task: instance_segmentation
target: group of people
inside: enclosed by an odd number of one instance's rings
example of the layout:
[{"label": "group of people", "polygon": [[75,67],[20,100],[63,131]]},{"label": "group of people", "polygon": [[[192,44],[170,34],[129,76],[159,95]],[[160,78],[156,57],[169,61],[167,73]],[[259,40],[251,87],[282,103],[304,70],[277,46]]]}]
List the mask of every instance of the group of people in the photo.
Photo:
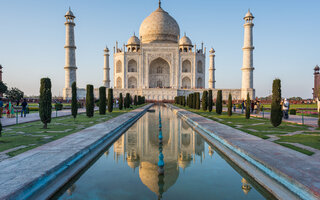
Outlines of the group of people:
[{"label": "group of people", "polygon": [[258,100],[253,100],[255,101],[251,101],[250,105],[248,105],[247,105],[246,101],[242,101],[241,105],[242,113],[243,113],[245,109],[246,111],[247,106],[249,106],[250,110],[250,114],[251,113],[259,114],[261,109],[261,102]]},{"label": "group of people", "polygon": [[[9,118],[14,118],[15,116],[15,110],[13,104],[11,100],[10,99],[4,107],[4,104],[2,98],[0,98],[0,118],[2,118],[3,112],[5,108],[5,113],[8,119]],[[21,117],[26,117],[28,104],[26,100],[27,99],[24,99],[21,105]],[[18,101],[16,106],[19,106],[19,102]]]}]

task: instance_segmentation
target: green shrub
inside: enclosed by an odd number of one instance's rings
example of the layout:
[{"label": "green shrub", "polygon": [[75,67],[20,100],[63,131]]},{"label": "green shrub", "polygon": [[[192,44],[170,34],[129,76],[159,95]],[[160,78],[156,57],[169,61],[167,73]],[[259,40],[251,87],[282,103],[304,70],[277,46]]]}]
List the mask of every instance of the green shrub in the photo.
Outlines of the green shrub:
[{"label": "green shrub", "polygon": [[120,93],[119,102],[119,110],[122,110],[123,108],[123,98],[122,93]]},{"label": "green shrub", "polygon": [[51,84],[51,80],[48,78],[42,78],[41,80],[40,87],[40,91],[39,108],[39,112],[40,118],[43,124],[44,124],[43,128],[46,129],[47,129],[47,124],[51,122],[52,106],[52,101]]},{"label": "green shrub", "polygon": [[113,110],[113,99],[114,101],[113,96],[113,90],[114,89],[110,88],[108,90],[108,112],[110,112],[110,114]]},{"label": "green shrub", "polygon": [[216,113],[220,115],[222,114],[222,90],[218,90],[217,94],[216,105]]},{"label": "green shrub", "polygon": [[290,109],[289,113],[290,111],[290,115],[296,115],[297,111],[296,109]]},{"label": "green shrub", "polygon": [[63,109],[63,104],[61,103],[55,103],[55,107],[54,105],[55,110],[59,111]]},{"label": "green shrub", "polygon": [[205,111],[207,110],[208,104],[208,94],[207,96],[208,92],[206,91],[204,91],[202,97],[202,110]]},{"label": "green shrub", "polygon": [[72,100],[71,105],[72,109],[71,110],[73,118],[75,119],[77,115],[78,111],[78,106],[77,95],[77,91],[76,82],[73,82],[72,87]]},{"label": "green shrub", "polygon": [[271,122],[274,127],[278,127],[282,122],[283,113],[281,107],[281,81],[280,79],[276,79],[273,81],[272,96],[271,113],[271,119],[270,117]]},{"label": "green shrub", "polygon": [[91,118],[92,117],[94,116],[94,98],[93,89],[94,91],[93,85],[87,85],[86,94],[86,113],[87,117]]},{"label": "green shrub", "polygon": [[99,90],[99,114],[101,115],[105,115],[106,113],[106,87],[100,87]]},{"label": "green shrub", "polygon": [[251,102],[250,98],[249,93],[247,93],[246,108],[246,114],[245,112],[246,119],[250,119],[250,112]]},{"label": "green shrub", "polygon": [[227,104],[228,110],[228,116],[232,116],[232,97],[231,93],[229,93],[228,102],[228,106]]},{"label": "green shrub", "polygon": [[134,105],[137,106],[138,104],[138,98],[136,94],[134,97]]},{"label": "green shrub", "polygon": [[196,92],[196,109],[199,110],[200,108],[200,93],[198,92]]},{"label": "green shrub", "polygon": [[213,104],[213,99],[212,90],[209,90],[208,101],[208,108],[209,112],[212,112]]}]

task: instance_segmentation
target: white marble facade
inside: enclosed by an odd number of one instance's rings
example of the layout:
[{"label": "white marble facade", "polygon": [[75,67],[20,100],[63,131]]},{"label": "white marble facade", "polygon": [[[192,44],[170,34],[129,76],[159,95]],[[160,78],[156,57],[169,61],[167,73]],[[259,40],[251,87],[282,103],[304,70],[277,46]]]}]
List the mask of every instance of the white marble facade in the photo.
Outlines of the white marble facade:
[{"label": "white marble facade", "polygon": [[[205,90],[206,60],[206,50],[202,44],[197,47],[186,34],[180,38],[180,27],[174,18],[161,8],[161,4],[159,1],[159,7],[146,18],[141,24],[138,37],[134,34],[123,46],[119,47],[118,41],[113,49],[114,54],[113,57],[113,85],[115,98],[119,97],[119,93],[145,96],[147,100],[173,100],[175,96],[182,95],[187,95],[193,92],[201,92]],[[235,100],[246,99],[248,92],[251,99],[255,99],[255,91],[253,87],[253,30],[253,15],[249,10],[245,17],[244,32],[243,60],[242,71],[242,87],[239,89],[222,89],[223,95],[223,99],[226,101],[230,92]],[[63,93],[64,99],[71,99],[71,84],[76,81],[76,64],[74,34],[74,26],[75,26],[73,13],[69,10],[66,15],[66,44],[65,87]],[[209,70],[208,89],[212,89],[215,96],[217,90],[215,84],[215,50],[212,48],[209,52]],[[109,48],[104,48],[103,85],[108,88],[112,87],[110,82]],[[78,89],[79,94],[77,98],[84,98],[85,94],[84,89]],[[98,99],[98,90],[95,90],[95,95]]]}]

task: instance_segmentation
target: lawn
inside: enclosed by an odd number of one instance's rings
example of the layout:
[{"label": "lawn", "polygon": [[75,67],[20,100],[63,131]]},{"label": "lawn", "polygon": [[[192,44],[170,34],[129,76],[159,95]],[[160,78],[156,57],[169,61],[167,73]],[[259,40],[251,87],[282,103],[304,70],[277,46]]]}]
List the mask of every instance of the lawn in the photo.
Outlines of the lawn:
[{"label": "lawn", "polygon": [[104,122],[110,119],[137,108],[142,106],[135,106],[131,109],[124,110],[114,109],[113,113],[108,113],[105,115],[100,115],[96,111],[94,117],[88,118],[85,113],[83,114],[79,114],[75,120],[74,120],[72,116],[53,118],[47,129],[42,129],[43,125],[40,121],[4,127],[2,131],[2,137],[0,137],[0,152],[14,148],[18,147],[19,149],[10,152],[6,155],[13,156],[19,154],[28,150],[63,137],[79,131],[96,124]]},{"label": "lawn", "polygon": [[[211,112],[201,110],[197,110],[175,105],[182,108],[198,114],[205,117],[234,128],[250,134],[254,135],[263,139],[269,139],[271,135],[281,138],[275,142],[284,146],[308,155],[315,154],[312,152],[295,146],[291,144],[282,143],[280,142],[299,143],[311,147],[315,148],[320,149],[320,130],[310,130],[310,127],[305,125],[301,125],[284,122],[278,127],[273,127],[269,119],[258,118],[252,117],[249,119],[245,119],[245,116],[241,114],[234,114],[229,117],[225,111],[220,115],[216,114],[215,109]],[[291,136],[285,135],[296,132],[301,130],[302,134]]]},{"label": "lawn", "polygon": [[[290,104],[290,109],[305,108],[317,108],[317,104]],[[263,104],[263,107],[266,108],[271,108],[271,104]]]}]

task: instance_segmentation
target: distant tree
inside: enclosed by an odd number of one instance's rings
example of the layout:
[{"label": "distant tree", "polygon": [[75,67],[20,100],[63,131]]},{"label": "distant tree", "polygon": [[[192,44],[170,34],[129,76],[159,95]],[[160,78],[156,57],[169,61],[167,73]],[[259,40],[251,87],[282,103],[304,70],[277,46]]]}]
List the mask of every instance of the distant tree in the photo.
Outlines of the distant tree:
[{"label": "distant tree", "polygon": [[110,114],[113,110],[113,99],[114,101],[113,94],[113,90],[114,89],[110,88],[108,90],[108,112],[110,112]]},{"label": "distant tree", "polygon": [[203,111],[207,111],[208,104],[207,100],[208,102],[208,94],[207,96],[208,92],[206,90],[203,92],[202,99],[202,109]]},{"label": "distant tree", "polygon": [[40,91],[39,108],[39,112],[40,118],[43,124],[44,124],[43,128],[46,129],[47,129],[47,124],[51,122],[52,106],[52,101],[51,84],[51,80],[48,78],[42,78],[40,82]]},{"label": "distant tree", "polygon": [[12,89],[7,90],[5,94],[5,95],[8,99],[12,101],[20,103],[18,102],[20,102],[24,95],[24,93],[22,91],[17,88],[10,88]]},{"label": "distant tree", "polygon": [[186,105],[186,97],[184,96],[182,96],[182,103],[185,108]]},{"label": "distant tree", "polygon": [[106,100],[107,102],[106,97],[106,87],[100,87],[99,90],[99,114],[101,115],[105,115],[106,113]]},{"label": "distant tree", "polygon": [[130,108],[130,94],[128,93],[126,93],[125,101],[124,102],[125,104],[125,108]]},{"label": "distant tree", "polygon": [[77,89],[76,82],[73,82],[72,85],[72,99],[71,104],[72,110],[71,108],[73,118],[76,119],[78,111],[77,93]]},{"label": "distant tree", "polygon": [[200,99],[200,94],[198,91],[196,94],[196,109],[199,110],[200,110],[200,102],[201,104]]},{"label": "distant tree", "polygon": [[122,93],[120,93],[119,102],[119,110],[122,110],[123,108],[123,98]]},{"label": "distant tree", "polygon": [[209,112],[212,112],[213,104],[213,99],[212,90],[209,90],[208,101],[208,108]]},{"label": "distant tree", "polygon": [[228,109],[228,116],[232,116],[232,97],[231,93],[229,93],[228,102],[228,107],[227,105]]},{"label": "distant tree", "polygon": [[275,127],[278,127],[282,122],[283,113],[281,107],[281,80],[279,79],[275,79],[273,82],[272,95],[271,112],[271,117],[270,117],[272,125]]},{"label": "distant tree", "polygon": [[137,106],[138,104],[138,98],[136,94],[134,97],[134,105]]},{"label": "distant tree", "polygon": [[2,94],[7,92],[8,88],[6,84],[1,81],[0,82],[0,92],[1,96]]},{"label": "distant tree", "polygon": [[222,90],[218,90],[217,94],[216,105],[216,113],[220,115],[222,114]]},{"label": "distant tree", "polygon": [[92,117],[94,116],[94,96],[93,92],[94,88],[93,85],[87,85],[86,94],[86,113],[87,117],[91,118]]},{"label": "distant tree", "polygon": [[193,96],[193,101],[192,108],[195,109],[196,109],[196,93],[193,93],[192,98]]},{"label": "distant tree", "polygon": [[250,110],[251,102],[249,93],[247,93],[246,107],[246,111],[245,109],[246,113],[245,112],[246,119],[250,119]]}]

